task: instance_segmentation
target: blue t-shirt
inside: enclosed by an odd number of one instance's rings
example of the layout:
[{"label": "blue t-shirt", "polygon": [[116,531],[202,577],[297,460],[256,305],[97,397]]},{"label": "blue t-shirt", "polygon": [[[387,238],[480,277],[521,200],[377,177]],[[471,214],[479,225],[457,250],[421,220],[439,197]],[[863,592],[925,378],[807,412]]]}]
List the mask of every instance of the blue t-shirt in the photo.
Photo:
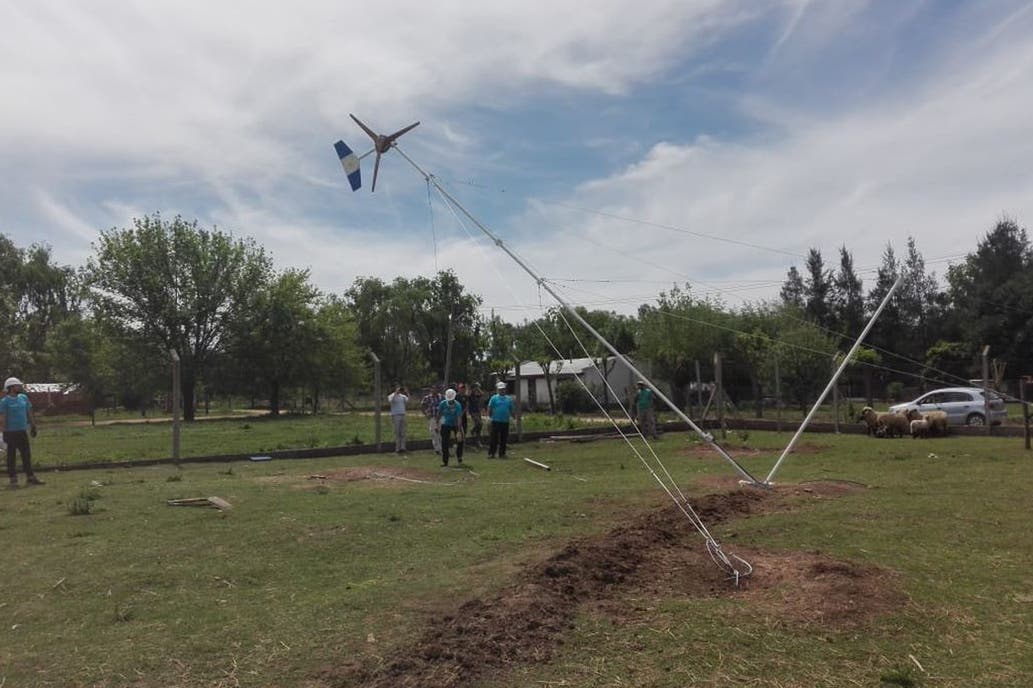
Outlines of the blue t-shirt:
[{"label": "blue t-shirt", "polygon": [[653,403],[653,393],[651,389],[643,388],[638,390],[636,397],[636,405],[638,410],[645,411],[652,407]]},{"label": "blue t-shirt", "polygon": [[513,400],[510,396],[502,394],[494,394],[489,401],[488,406],[492,422],[508,423],[511,415]]},{"label": "blue t-shirt", "polygon": [[446,400],[440,403],[439,408],[439,413],[442,425],[450,427],[459,427],[459,419],[462,415],[462,405],[457,401],[450,402]]},{"label": "blue t-shirt", "polygon": [[5,417],[5,427],[7,431],[24,431],[28,429],[28,412],[32,407],[30,400],[23,392],[14,397],[8,395],[4,396],[0,403],[0,413],[3,413]]}]

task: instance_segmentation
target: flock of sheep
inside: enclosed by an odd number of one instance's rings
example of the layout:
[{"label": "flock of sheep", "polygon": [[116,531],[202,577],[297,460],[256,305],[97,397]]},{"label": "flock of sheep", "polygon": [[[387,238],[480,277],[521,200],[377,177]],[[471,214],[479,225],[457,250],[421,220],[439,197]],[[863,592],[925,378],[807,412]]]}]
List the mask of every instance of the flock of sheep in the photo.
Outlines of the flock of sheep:
[{"label": "flock of sheep", "polygon": [[946,436],[948,431],[947,414],[943,411],[931,411],[923,413],[916,410],[910,410],[906,412],[877,412],[870,407],[865,407],[860,414],[859,420],[863,420],[867,424],[868,434],[878,437],[901,437],[908,433],[914,438],[934,436]]}]

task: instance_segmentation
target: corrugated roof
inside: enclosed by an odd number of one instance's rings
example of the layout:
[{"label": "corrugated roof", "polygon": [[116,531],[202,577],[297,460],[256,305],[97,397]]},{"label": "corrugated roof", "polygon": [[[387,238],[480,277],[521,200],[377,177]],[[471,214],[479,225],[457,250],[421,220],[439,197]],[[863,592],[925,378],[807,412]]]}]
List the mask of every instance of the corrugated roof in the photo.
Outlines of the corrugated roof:
[{"label": "corrugated roof", "polygon": [[[598,359],[586,358],[553,360],[549,365],[550,374],[560,376],[580,375],[586,370],[592,368]],[[544,376],[545,374],[540,364],[534,361],[523,361],[520,365],[521,377],[529,377]],[[515,379],[515,369],[506,370],[507,379]],[[606,359],[608,363],[616,357],[610,357]]]}]

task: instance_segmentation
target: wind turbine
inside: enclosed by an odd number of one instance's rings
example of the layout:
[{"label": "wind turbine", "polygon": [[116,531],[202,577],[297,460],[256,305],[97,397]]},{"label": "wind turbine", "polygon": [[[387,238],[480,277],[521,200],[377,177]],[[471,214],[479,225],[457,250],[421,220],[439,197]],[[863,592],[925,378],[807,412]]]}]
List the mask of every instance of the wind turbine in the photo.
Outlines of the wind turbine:
[{"label": "wind turbine", "polygon": [[347,175],[353,191],[358,190],[361,185],[360,161],[372,153],[376,153],[371,191],[375,191],[381,156],[395,146],[397,139],[420,124],[419,120],[389,135],[378,134],[360,120],[353,114],[349,113],[351,118],[355,121],[372,140],[374,147],[362,155],[357,157],[342,139],[334,144],[335,149]]}]

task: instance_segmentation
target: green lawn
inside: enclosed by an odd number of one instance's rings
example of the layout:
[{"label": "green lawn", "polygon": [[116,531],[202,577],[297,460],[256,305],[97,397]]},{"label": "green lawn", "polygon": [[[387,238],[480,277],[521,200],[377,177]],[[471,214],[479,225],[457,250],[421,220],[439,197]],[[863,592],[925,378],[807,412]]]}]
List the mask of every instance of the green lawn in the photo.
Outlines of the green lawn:
[{"label": "green lawn", "polygon": [[[321,414],[317,415],[285,415],[275,418],[264,416],[203,420],[183,424],[181,430],[181,453],[183,457],[232,454],[257,454],[279,450],[326,447],[373,443],[375,439],[375,420],[373,414]],[[164,458],[171,456],[172,427],[170,422],[129,423],[125,422],[92,426],[72,423],[65,417],[59,423],[41,418],[39,435],[32,443],[34,463],[43,469],[90,462]],[[561,430],[593,424],[573,417],[552,417],[545,414],[524,414],[523,423],[524,431]],[[417,412],[408,415],[408,437],[425,441],[429,437],[426,420]],[[384,414],[382,421],[382,441],[393,447],[393,436],[388,414]]]},{"label": "green lawn", "polygon": [[[0,537],[4,543],[0,605],[0,686],[330,686],[323,668],[371,661],[414,639],[437,614],[455,610],[464,600],[489,597],[519,577],[522,565],[543,559],[577,537],[610,531],[632,514],[664,504],[664,496],[621,443],[604,441],[587,444],[527,444],[510,453],[552,463],[549,474],[516,460],[491,462],[472,454],[471,471],[438,469],[430,452],[393,456],[47,473],[45,487],[0,492]],[[1029,528],[1028,476],[1033,460],[1019,439],[878,440],[855,436],[808,435],[805,452],[786,461],[777,483],[832,478],[863,482],[871,489],[787,511],[721,523],[713,534],[732,548],[814,551],[895,571],[906,603],[859,629],[818,628],[792,623],[737,596],[704,599],[672,594],[664,600],[631,600],[642,612],[616,625],[603,608],[583,608],[552,662],[521,666],[478,687],[495,686],[830,686],[1027,686],[1033,671],[1033,529]],[[671,433],[656,445],[680,483],[732,473],[725,463],[685,452],[688,435]],[[387,480],[324,481],[308,477],[362,466],[384,471],[404,466],[419,483]],[[763,476],[788,436],[752,432],[748,442],[762,451],[743,460],[750,470]],[[166,498],[220,495],[235,505],[232,511],[165,506]],[[289,438],[293,426],[276,424],[278,435]]]}]

